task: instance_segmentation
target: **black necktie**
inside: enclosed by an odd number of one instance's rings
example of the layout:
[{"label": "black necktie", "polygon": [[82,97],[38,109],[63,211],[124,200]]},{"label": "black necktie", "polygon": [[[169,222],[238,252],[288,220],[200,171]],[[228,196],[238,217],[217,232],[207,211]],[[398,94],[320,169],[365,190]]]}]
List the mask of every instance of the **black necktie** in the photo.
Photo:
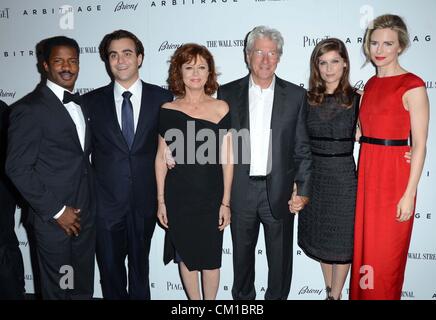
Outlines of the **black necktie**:
[{"label": "black necktie", "polygon": [[66,104],[70,102],[73,102],[77,104],[77,105],[81,105],[81,98],[79,93],[71,94],[70,92],[66,91],[64,91],[64,96],[62,101],[65,105]]},{"label": "black necktie", "polygon": [[134,128],[133,111],[133,107],[130,98],[132,96],[132,92],[126,91],[121,95],[123,96],[122,109],[122,115],[121,119],[122,125],[122,132],[125,139],[130,149],[132,145],[134,137]]}]

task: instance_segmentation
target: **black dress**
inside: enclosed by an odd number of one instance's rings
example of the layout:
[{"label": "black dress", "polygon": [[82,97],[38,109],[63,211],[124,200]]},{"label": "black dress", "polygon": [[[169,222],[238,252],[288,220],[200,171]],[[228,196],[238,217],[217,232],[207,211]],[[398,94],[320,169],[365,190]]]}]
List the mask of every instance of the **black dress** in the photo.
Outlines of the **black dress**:
[{"label": "black dress", "polygon": [[194,118],[178,110],[162,108],[160,116],[159,132],[170,148],[177,164],[173,169],[168,170],[165,181],[165,190],[164,194],[169,226],[166,232],[164,250],[164,263],[183,261],[190,271],[221,268],[223,232],[219,230],[219,211],[223,194],[223,174],[220,162],[220,151],[223,136],[230,127],[230,116],[228,112],[217,124],[206,120]]},{"label": "black dress", "polygon": [[347,109],[339,105],[333,95],[327,95],[323,104],[319,106],[309,106],[307,122],[311,145],[313,159],[312,176],[312,191],[309,203],[298,215],[298,244],[309,257],[322,262],[331,263],[350,263],[353,255],[353,240],[355,207],[357,182],[355,162],[353,156],[354,138],[360,97],[356,92],[353,97],[353,106]]}]

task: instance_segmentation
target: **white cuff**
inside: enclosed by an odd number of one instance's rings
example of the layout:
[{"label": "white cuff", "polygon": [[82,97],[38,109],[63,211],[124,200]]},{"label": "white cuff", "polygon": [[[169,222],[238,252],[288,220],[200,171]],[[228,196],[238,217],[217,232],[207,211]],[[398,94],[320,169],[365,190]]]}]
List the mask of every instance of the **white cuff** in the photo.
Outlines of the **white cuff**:
[{"label": "white cuff", "polygon": [[62,206],[64,207],[54,216],[54,219],[58,219],[63,213],[66,208],[66,206]]}]

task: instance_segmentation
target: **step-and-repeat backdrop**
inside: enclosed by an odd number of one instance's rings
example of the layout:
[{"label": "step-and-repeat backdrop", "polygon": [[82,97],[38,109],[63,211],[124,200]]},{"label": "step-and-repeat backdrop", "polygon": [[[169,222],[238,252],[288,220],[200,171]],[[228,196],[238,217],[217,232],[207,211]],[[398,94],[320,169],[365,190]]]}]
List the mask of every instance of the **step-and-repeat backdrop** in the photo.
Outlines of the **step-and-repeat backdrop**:
[{"label": "step-and-repeat backdrop", "polygon": [[[38,0],[1,0],[0,5],[0,98],[10,105],[32,90],[40,79],[36,66],[35,45],[44,38],[60,35],[76,38],[81,48],[81,68],[76,88],[82,94],[106,84],[110,81],[98,53],[98,46],[104,35],[116,29],[129,29],[141,39],[145,47],[145,55],[141,75],[143,80],[166,87],[169,58],[177,47],[186,42],[196,42],[207,46],[215,57],[221,84],[244,76],[248,72],[244,62],[243,48],[245,35],[256,25],[268,25],[281,31],[285,40],[284,53],[276,73],[283,78],[307,88],[309,73],[309,57],[316,43],[326,37],[338,37],[346,43],[351,59],[351,80],[354,85],[362,89],[375,70],[370,64],[363,67],[362,38],[368,21],[383,13],[393,13],[404,17],[409,27],[412,45],[401,58],[402,66],[423,78],[426,82],[431,105],[436,106],[436,22],[434,17],[436,6],[435,0],[332,0],[328,1],[310,0],[133,0]],[[436,172],[435,149],[436,137],[435,126],[431,123],[427,157],[419,188],[416,214],[403,291],[403,299],[436,299],[436,205],[434,189],[436,185],[432,172]],[[176,264],[164,265],[162,259],[164,232],[157,226],[153,239],[150,257],[150,277],[153,299],[186,299]],[[290,299],[324,299],[324,285],[319,264],[305,256],[294,240],[294,271]],[[232,248],[230,230],[226,228],[224,240],[222,274],[218,295],[218,299],[231,299],[232,272]],[[256,287],[259,299],[263,299],[267,282],[267,267],[263,234],[261,230],[256,255]],[[33,276],[26,232],[19,222],[20,214],[18,209],[16,227],[25,263],[26,291],[30,293],[34,292]],[[98,269],[95,280],[95,297],[101,297]],[[342,297],[348,298],[348,279]]]}]

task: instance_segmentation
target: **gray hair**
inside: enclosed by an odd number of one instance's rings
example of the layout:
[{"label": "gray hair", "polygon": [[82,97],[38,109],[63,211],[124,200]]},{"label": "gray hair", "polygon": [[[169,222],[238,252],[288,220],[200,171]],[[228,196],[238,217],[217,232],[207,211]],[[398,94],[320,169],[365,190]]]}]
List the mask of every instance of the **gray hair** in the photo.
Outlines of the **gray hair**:
[{"label": "gray hair", "polygon": [[279,54],[279,58],[282,55],[283,51],[284,40],[281,34],[278,30],[264,26],[257,26],[248,34],[247,39],[245,51],[246,55],[249,55],[253,49],[254,43],[257,39],[267,38],[273,41],[277,44],[277,53]]}]

